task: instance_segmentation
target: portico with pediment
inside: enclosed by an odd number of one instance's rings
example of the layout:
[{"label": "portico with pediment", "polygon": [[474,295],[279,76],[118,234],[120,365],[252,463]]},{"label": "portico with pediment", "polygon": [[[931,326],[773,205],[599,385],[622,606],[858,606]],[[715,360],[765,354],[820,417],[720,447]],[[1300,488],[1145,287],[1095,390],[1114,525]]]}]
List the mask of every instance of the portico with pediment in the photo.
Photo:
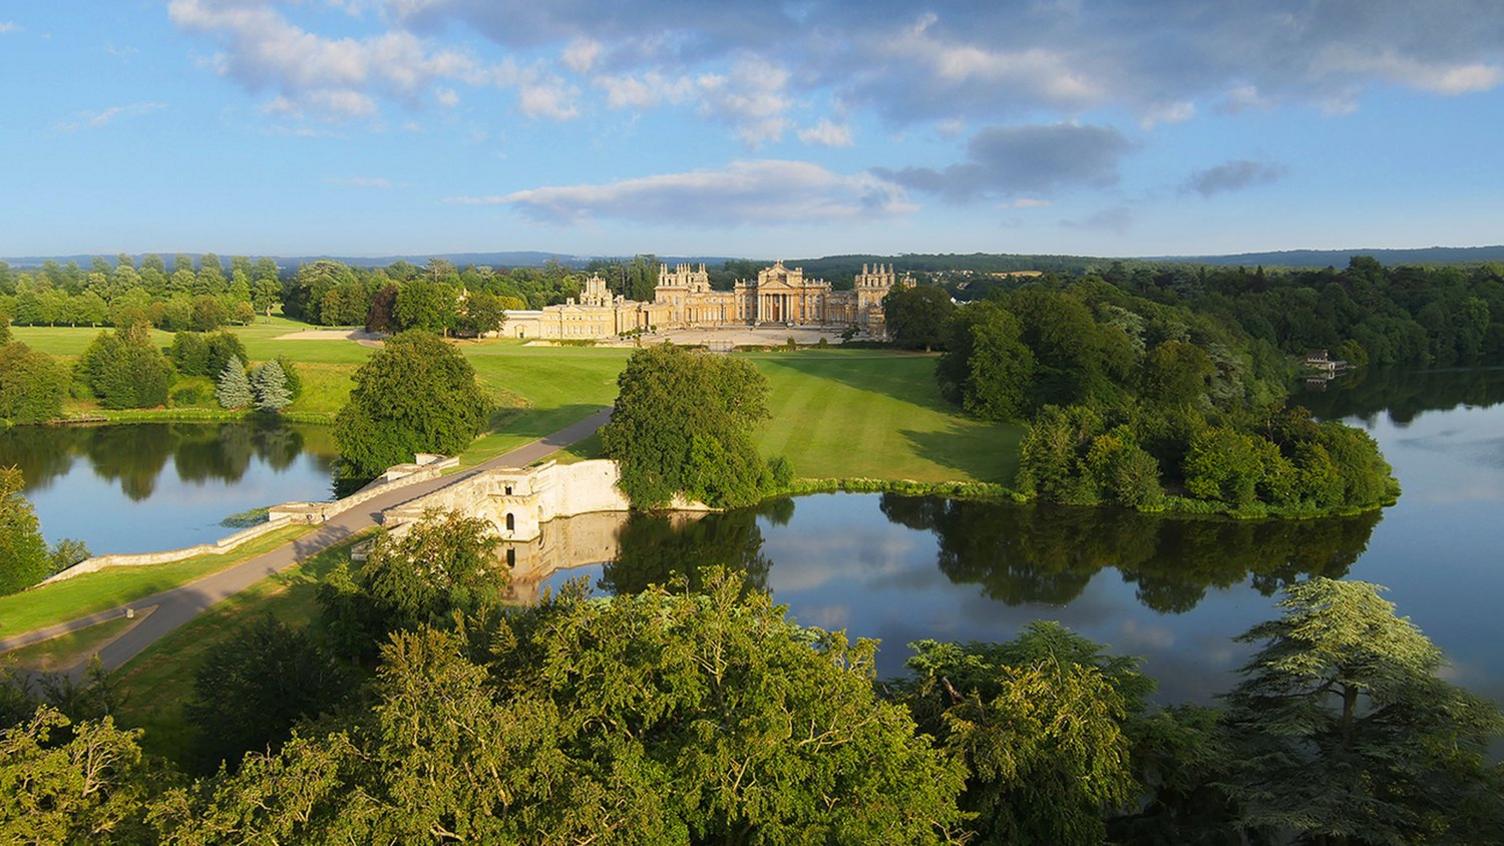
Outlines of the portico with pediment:
[{"label": "portico with pediment", "polygon": [[807,280],[801,268],[787,268],[780,259],[771,267],[759,271],[756,282],[738,281],[734,288],[738,320],[750,324],[815,325],[829,322],[826,307],[831,291],[831,285],[824,280]]}]

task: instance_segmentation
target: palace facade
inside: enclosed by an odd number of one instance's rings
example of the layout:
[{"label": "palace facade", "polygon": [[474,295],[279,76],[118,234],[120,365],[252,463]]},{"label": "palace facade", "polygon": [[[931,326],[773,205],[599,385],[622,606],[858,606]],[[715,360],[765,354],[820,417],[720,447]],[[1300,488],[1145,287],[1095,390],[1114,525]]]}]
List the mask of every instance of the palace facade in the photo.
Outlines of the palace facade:
[{"label": "palace facade", "polygon": [[882,336],[885,330],[881,300],[895,287],[911,287],[915,282],[906,274],[900,278],[891,265],[864,265],[851,290],[835,291],[825,279],[807,279],[801,267],[787,268],[781,260],[759,271],[756,281],[738,280],[730,292],[712,289],[705,265],[661,265],[653,302],[640,302],[611,295],[603,278],[591,275],[578,299],[537,310],[509,310],[502,332],[504,337],[570,340],[610,338],[637,331],[758,326],[855,327],[871,335]]}]

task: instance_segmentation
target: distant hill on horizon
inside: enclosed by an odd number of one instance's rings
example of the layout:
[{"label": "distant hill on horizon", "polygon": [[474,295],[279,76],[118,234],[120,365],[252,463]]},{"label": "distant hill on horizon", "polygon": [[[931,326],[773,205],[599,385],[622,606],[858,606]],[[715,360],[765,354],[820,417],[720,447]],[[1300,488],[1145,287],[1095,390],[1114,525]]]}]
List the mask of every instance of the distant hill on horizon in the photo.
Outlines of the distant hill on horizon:
[{"label": "distant hill on horizon", "polygon": [[[1214,255],[1100,256],[988,253],[951,253],[847,254],[786,260],[789,265],[802,266],[814,274],[845,271],[862,263],[894,263],[901,269],[917,271],[971,269],[979,271],[1034,270],[1074,271],[1115,261],[1214,265],[1223,266],[1308,267],[1345,266],[1353,255],[1371,256],[1385,265],[1416,264],[1450,264],[1504,261],[1504,244],[1466,247],[1380,248],[1369,249],[1291,250]],[[623,256],[584,256],[541,251],[498,251],[370,256],[271,256],[282,268],[293,268],[324,258],[359,267],[383,267],[400,260],[420,265],[436,257],[460,265],[485,265],[501,267],[540,267],[552,261],[571,268],[582,268],[597,259],[615,259]],[[91,254],[1,257],[11,267],[37,267],[48,261],[75,262],[84,267],[99,255]],[[769,258],[716,256],[658,256],[663,263],[703,263],[717,267],[728,262],[772,262]],[[169,261],[178,253],[156,253]],[[185,253],[197,261],[202,253]],[[145,252],[132,255],[138,264]],[[109,261],[115,255],[103,255]],[[232,254],[222,253],[221,260]]]},{"label": "distant hill on horizon", "polygon": [[1136,260],[1216,265],[1258,265],[1282,267],[1344,267],[1352,256],[1370,256],[1385,265],[1478,263],[1504,260],[1504,244],[1467,247],[1381,248],[1325,250],[1291,250],[1203,256],[1172,256],[1144,257]]}]

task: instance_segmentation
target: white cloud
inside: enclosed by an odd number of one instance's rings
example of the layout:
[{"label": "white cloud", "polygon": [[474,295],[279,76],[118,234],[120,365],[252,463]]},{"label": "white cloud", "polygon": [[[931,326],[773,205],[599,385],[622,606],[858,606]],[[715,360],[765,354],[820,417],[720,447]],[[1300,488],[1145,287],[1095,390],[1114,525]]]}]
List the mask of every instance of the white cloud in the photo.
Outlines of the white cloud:
[{"label": "white cloud", "polygon": [[814,125],[798,131],[797,135],[800,140],[808,144],[814,144],[832,147],[850,147],[854,143],[849,126],[845,124],[837,124],[827,119],[823,119]]},{"label": "white cloud", "polygon": [[542,187],[500,195],[451,197],[446,202],[463,205],[505,205],[535,218],[559,223],[594,217],[700,225],[784,224],[859,219],[902,213],[914,210],[900,187],[870,174],[841,175],[811,163],[781,160],[736,161],[723,168],[656,175],[609,183]]},{"label": "white cloud", "polygon": [[1402,55],[1391,49],[1374,52],[1345,45],[1335,45],[1322,51],[1312,65],[1320,73],[1339,75],[1376,76],[1401,85],[1450,96],[1487,91],[1504,82],[1504,69],[1498,65],[1484,62],[1425,61]]},{"label": "white cloud", "polygon": [[612,108],[645,109],[662,105],[697,104],[700,113],[733,126],[739,138],[752,147],[780,139],[791,123],[787,115],[793,104],[787,90],[790,74],[781,67],[754,56],[742,56],[726,73],[682,74],[669,74],[655,68],[637,74],[600,74],[592,82],[605,93],[607,104]]},{"label": "white cloud", "polygon": [[21,27],[13,21],[0,21],[0,34],[15,32],[20,31]]},{"label": "white cloud", "polygon": [[1032,197],[1019,197],[1005,204],[1005,207],[1012,208],[1038,208],[1047,207],[1052,205],[1052,200]]},{"label": "white cloud", "polygon": [[458,103],[458,92],[441,81],[515,88],[523,114],[565,120],[579,114],[572,102],[578,90],[540,64],[523,66],[510,59],[488,66],[467,52],[437,46],[407,30],[395,29],[362,38],[331,38],[312,33],[289,22],[275,7],[220,3],[209,0],[171,0],[169,18],[182,29],[216,36],[224,48],[211,62],[212,68],[255,92],[271,90],[277,93],[265,106],[274,113],[338,120],[373,117],[378,111],[376,96],[389,96],[415,105],[429,92],[442,106]]},{"label": "white cloud", "polygon": [[585,73],[591,70],[600,56],[602,49],[601,43],[592,39],[584,38],[579,38],[572,41],[566,48],[562,57],[563,61],[568,68],[578,73]]},{"label": "white cloud", "polygon": [[94,129],[103,127],[117,120],[143,116],[166,108],[166,103],[150,101],[108,107],[100,111],[76,113],[73,119],[62,122],[57,126],[60,130],[70,132],[82,129]]},{"label": "white cloud", "polygon": [[670,77],[654,69],[637,75],[614,75],[604,74],[594,78],[593,83],[605,92],[607,104],[612,108],[629,108],[642,109],[666,103],[677,104],[685,102],[694,96],[698,88],[697,82],[689,76]]},{"label": "white cloud", "polygon": [[790,75],[787,70],[761,57],[747,56],[735,61],[729,74],[703,76],[698,81],[701,92],[702,112],[732,124],[739,138],[749,145],[755,147],[767,142],[780,140],[790,123],[786,115],[792,103],[786,90]]},{"label": "white cloud", "polygon": [[1195,104],[1187,101],[1179,101],[1151,106],[1140,119],[1140,126],[1147,131],[1160,124],[1172,124],[1185,122],[1195,116],[1196,110]]}]

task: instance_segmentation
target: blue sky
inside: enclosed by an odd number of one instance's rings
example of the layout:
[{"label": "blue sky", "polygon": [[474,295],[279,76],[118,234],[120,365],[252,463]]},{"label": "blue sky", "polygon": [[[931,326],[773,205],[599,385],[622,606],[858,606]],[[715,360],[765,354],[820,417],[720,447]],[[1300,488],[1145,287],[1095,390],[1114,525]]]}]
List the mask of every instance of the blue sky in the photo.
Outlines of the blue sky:
[{"label": "blue sky", "polygon": [[1504,238],[1504,6],[1492,0],[1360,0],[1210,4],[1192,1],[750,3],[473,0],[113,0],[109,2],[0,2],[0,192],[6,205],[0,255],[184,251],[230,254],[377,254],[529,249],[581,254],[707,254],[767,257],[863,252],[975,251],[1143,255],[1276,249],[1491,244]]}]

